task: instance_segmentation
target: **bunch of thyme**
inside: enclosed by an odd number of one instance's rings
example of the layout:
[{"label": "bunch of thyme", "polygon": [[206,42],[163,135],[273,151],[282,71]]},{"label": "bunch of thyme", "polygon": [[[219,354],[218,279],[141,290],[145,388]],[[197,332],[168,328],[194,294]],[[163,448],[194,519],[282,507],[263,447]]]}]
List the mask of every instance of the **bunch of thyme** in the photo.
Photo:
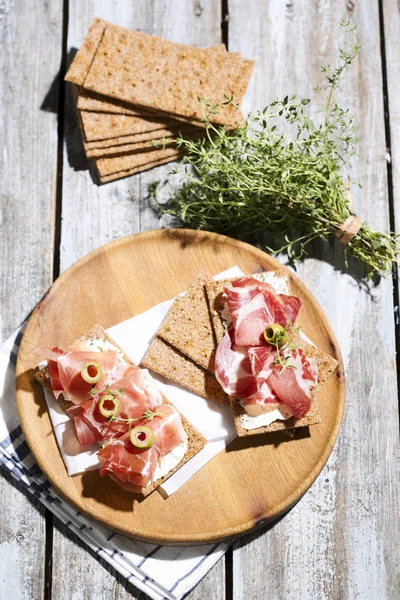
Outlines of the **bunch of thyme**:
[{"label": "bunch of thyme", "polygon": [[[286,251],[291,259],[301,258],[307,251],[307,245],[317,237],[326,240],[334,236],[339,228],[353,213],[347,199],[347,188],[343,180],[343,168],[355,153],[358,141],[354,121],[348,110],[340,108],[335,100],[335,91],[339,88],[343,73],[356,57],[360,49],[355,39],[355,28],[342,21],[342,26],[354,35],[354,42],[350,50],[340,50],[340,64],[338,68],[322,68],[327,80],[326,86],[314,89],[325,97],[324,121],[318,126],[307,116],[308,99],[299,100],[294,96],[274,101],[263,110],[250,115],[245,124],[233,132],[213,125],[209,117],[219,108],[203,101],[206,107],[206,137],[195,141],[180,137],[177,142],[185,151],[190,168],[186,167],[183,184],[160,210],[177,216],[191,228],[212,230],[233,235],[244,235],[260,231],[269,231],[278,247],[269,250],[273,252]],[[396,235],[380,233],[364,223],[359,231],[346,247],[344,255],[352,254],[366,264],[370,276],[377,272],[384,276],[389,272],[398,254]],[[282,118],[294,135],[289,136],[280,131],[278,126]]]}]

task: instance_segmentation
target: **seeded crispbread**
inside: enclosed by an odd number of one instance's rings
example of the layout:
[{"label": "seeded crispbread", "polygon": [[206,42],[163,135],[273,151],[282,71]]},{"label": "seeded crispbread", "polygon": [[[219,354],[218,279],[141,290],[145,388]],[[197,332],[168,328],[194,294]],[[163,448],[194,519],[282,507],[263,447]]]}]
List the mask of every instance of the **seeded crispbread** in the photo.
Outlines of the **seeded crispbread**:
[{"label": "seeded crispbread", "polygon": [[123,136],[141,134],[166,129],[172,123],[156,117],[135,117],[127,115],[84,111],[79,111],[81,117],[84,135],[86,142],[109,139]]},{"label": "seeded crispbread", "polygon": [[136,169],[154,162],[163,161],[164,163],[173,161],[179,158],[183,155],[183,152],[175,147],[168,147],[164,149],[151,149],[124,155],[101,158],[95,159],[94,162],[100,178],[106,177],[110,175],[124,171]]},{"label": "seeded crispbread", "polygon": [[[179,463],[164,476],[137,492],[146,497],[158,487],[182,466],[196,454],[205,447],[207,441],[201,433],[197,431],[193,425],[179,412],[183,427],[187,435],[187,449],[183,458]],[[101,325],[94,325],[87,333],[76,340],[66,345],[66,349],[74,347],[80,342],[84,342],[88,339],[96,339],[110,342],[116,348],[122,353],[124,359],[128,365],[136,366],[123,350],[107,333]],[[35,374],[36,379],[47,389],[51,392],[51,387],[47,369],[46,367],[38,370]],[[62,393],[57,400],[66,411],[73,403],[66,401]],[[162,393],[163,403],[174,405]]]},{"label": "seeded crispbread", "polygon": [[207,275],[202,274],[189,288],[185,294],[176,298],[158,331],[157,335],[179,350],[203,368],[213,373],[215,369],[214,361],[215,357],[216,343],[214,338],[205,289],[205,284],[212,278]]},{"label": "seeded crispbread", "polygon": [[65,80],[81,86],[85,79],[97,50],[106,27],[111,24],[104,20],[96,18],[92,24],[80,48],[74,58],[65,77]]},{"label": "seeded crispbread", "polygon": [[144,142],[150,142],[153,140],[167,139],[172,137],[176,137],[181,133],[188,135],[195,133],[200,133],[203,131],[191,126],[182,126],[178,125],[159,130],[152,132],[145,132],[141,134],[133,135],[127,135],[84,143],[84,147],[86,152],[93,150],[101,149],[111,147],[134,144]]},{"label": "seeded crispbread", "polygon": [[[241,91],[248,83],[254,62],[222,52],[209,53],[205,50],[179,44],[138,32],[123,31],[117,28],[106,27],[83,86],[87,89],[140,107],[201,120],[204,116],[198,98],[210,98],[211,104],[220,104],[219,113],[211,116],[211,121],[222,124],[240,124],[241,118],[232,104],[221,105],[226,99],[224,95],[231,96],[238,102],[242,101]],[[243,76],[237,86],[239,72]]]},{"label": "seeded crispbread", "polygon": [[[158,166],[169,163],[173,160],[177,160],[174,158],[168,157],[166,158],[157,160],[157,161],[146,163],[134,168],[117,172],[103,177],[99,177],[99,182],[102,184],[106,183],[123,178],[152,169]],[[177,158],[181,158],[180,154]]]},{"label": "seeded crispbread", "polygon": [[[139,110],[133,106],[115,99],[106,97],[81,87],[79,90],[77,100],[77,105],[78,109],[90,111],[105,112],[120,114],[125,114],[133,116],[140,116],[147,113],[144,109]],[[211,52],[226,52],[226,48],[224,44],[218,44],[220,45],[205,49]],[[150,115],[155,110],[149,109]],[[114,27],[112,25],[108,24],[110,27]],[[234,53],[232,53],[239,56],[241,55]],[[99,44],[101,38],[99,36]]]},{"label": "seeded crispbread", "polygon": [[226,406],[231,406],[228,397],[214,376],[161,338],[155,337],[141,362],[141,366],[150,369],[188,389],[199,396],[209,399]]},{"label": "seeded crispbread", "polygon": [[[301,337],[299,333],[295,333],[292,337],[294,344],[303,349],[307,356],[315,358],[318,368],[318,384],[312,394],[312,402],[309,412],[302,418],[297,420],[293,417],[289,419],[285,420],[276,421],[267,426],[251,430],[245,429],[242,424],[241,417],[247,414],[245,409],[236,398],[229,396],[229,398],[234,416],[235,426],[239,437],[259,434],[283,430],[290,430],[315,424],[320,423],[321,419],[316,396],[320,388],[335,370],[338,364],[336,360],[324,352],[308,343]],[[205,287],[208,299],[215,337],[216,337],[218,344],[224,335],[226,330],[225,324],[221,315],[225,302],[222,296],[224,287],[232,280],[227,280],[219,281],[211,280],[206,283]]]},{"label": "seeded crispbread", "polygon": [[[102,158],[125,155],[130,155],[135,153],[150,152],[157,150],[161,150],[168,147],[178,149],[177,141],[176,140],[178,133],[174,135],[172,134],[168,137],[153,137],[149,135],[142,141],[125,144],[94,149],[90,149],[86,150],[86,156],[91,159]],[[200,137],[204,136],[204,132],[198,133],[198,127],[195,132],[193,131],[185,135],[186,139],[196,140]]]}]

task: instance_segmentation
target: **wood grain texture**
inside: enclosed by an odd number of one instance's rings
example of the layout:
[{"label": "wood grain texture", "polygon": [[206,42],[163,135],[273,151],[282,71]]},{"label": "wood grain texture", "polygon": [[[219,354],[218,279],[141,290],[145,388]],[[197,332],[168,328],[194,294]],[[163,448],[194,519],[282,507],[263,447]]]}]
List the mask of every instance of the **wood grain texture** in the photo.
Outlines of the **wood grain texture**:
[{"label": "wood grain texture", "polygon": [[[11,1],[0,1],[0,88],[1,92],[0,115],[1,142],[0,163],[0,297],[0,338],[3,342],[24,319],[52,282],[55,192],[57,152],[57,116],[48,110],[57,111],[57,98],[51,83],[58,73],[61,54],[62,6],[58,3]],[[5,600],[11,596],[16,600],[24,600],[44,597],[45,533],[44,509],[38,502],[31,502],[11,478],[0,476],[0,598]]]},{"label": "wood grain texture", "polygon": [[[297,501],[319,474],[331,451],[341,424],[344,402],[344,385],[343,366],[337,341],[322,310],[304,285],[287,270],[291,292],[302,299],[302,309],[297,322],[320,350],[332,355],[338,362],[338,370],[323,386],[316,396],[322,422],[308,429],[299,430],[291,440],[283,433],[270,434],[250,440],[237,440],[192,477],[185,485],[165,501],[157,492],[140,502],[131,494],[125,493],[108,478],[103,479],[100,486],[97,472],[88,472],[82,476],[68,477],[52,431],[43,395],[39,390],[34,375],[35,359],[31,352],[38,346],[65,347],[97,322],[107,328],[144,311],[184,290],[203,272],[213,274],[236,264],[246,273],[281,268],[280,263],[252,246],[215,234],[178,229],[171,229],[143,233],[118,240],[99,249],[77,263],[59,278],[35,309],[29,321],[21,344],[17,365],[17,406],[23,429],[30,447],[41,469],[60,492],[80,509],[111,527],[134,537],[158,543],[198,543],[225,539],[260,526],[280,514]],[[201,496],[202,500],[192,512],[193,499]]]},{"label": "wood grain texture", "polygon": [[[337,333],[344,357],[347,374],[347,399],[344,423],[336,448],[322,473],[310,490],[285,518],[281,520],[264,535],[255,535],[236,544],[233,560],[233,597],[238,600],[330,598],[395,599],[398,589],[398,495],[398,463],[399,449],[392,295],[390,278],[367,290],[351,276],[362,275],[362,268],[353,265],[343,272],[343,256],[338,244],[316,244],[313,249],[314,259],[307,259],[298,269],[299,274],[320,301]],[[245,5],[238,0],[230,0],[229,50],[242,52],[258,61],[252,91],[248,96],[248,106],[262,108],[277,95],[283,96],[296,92],[305,97],[313,97],[312,88],[320,82],[320,66],[335,62],[337,49],[345,44],[339,29],[340,17],[350,18],[359,23],[359,34],[363,52],[348,73],[341,97],[342,104],[351,108],[360,124],[360,158],[353,163],[352,175],[363,182],[363,190],[354,191],[354,203],[361,217],[377,228],[388,231],[388,211],[378,9],[376,2],[351,3],[352,12],[341,2],[266,3],[261,1]]]},{"label": "wood grain texture", "polygon": [[[393,184],[393,200],[394,216],[396,233],[400,233],[400,98],[400,55],[398,51],[398,42],[400,34],[400,4],[394,0],[384,0],[382,4],[383,6],[383,18],[385,34],[386,65],[387,77],[388,103],[390,122],[389,121],[390,149],[387,158],[390,162]],[[397,325],[400,321],[397,305]],[[400,280],[399,283],[398,292],[400,297]]]}]

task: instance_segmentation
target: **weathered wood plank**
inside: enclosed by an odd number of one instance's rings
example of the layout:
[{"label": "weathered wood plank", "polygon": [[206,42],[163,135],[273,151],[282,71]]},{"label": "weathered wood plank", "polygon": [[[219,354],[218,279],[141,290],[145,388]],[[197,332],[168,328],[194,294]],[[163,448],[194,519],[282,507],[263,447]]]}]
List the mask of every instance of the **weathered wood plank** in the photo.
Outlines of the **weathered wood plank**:
[{"label": "weathered wood plank", "polygon": [[[3,341],[24,319],[52,282],[54,221],[57,157],[57,98],[53,91],[49,94],[58,71],[61,57],[62,7],[60,3],[9,1],[0,1],[0,87],[1,93],[0,124],[2,144],[0,159],[0,227],[1,281],[0,336]],[[11,596],[16,600],[42,598],[44,591],[45,537],[44,508],[35,502],[31,502],[8,476],[0,477],[0,598],[5,599]]]},{"label": "weathered wood plank", "polygon": [[[91,250],[115,238],[142,230],[159,227],[158,219],[146,200],[148,183],[152,180],[160,178],[162,172],[168,173],[170,166],[154,169],[151,173],[97,187],[92,181],[84,160],[80,137],[71,103],[71,96],[67,92],[66,121],[66,145],[64,154],[62,228],[61,236],[60,265],[62,271]],[[210,0],[204,3],[170,2],[113,3],[90,0],[83,2],[70,1],[69,13],[68,52],[72,55],[71,49],[78,48],[91,22],[96,15],[126,27],[160,35],[170,39],[207,46],[220,42],[220,24],[219,7]],[[79,598],[144,598],[143,594],[119,578],[115,579],[115,572],[97,560],[63,527],[58,524],[54,530],[53,573],[58,574],[53,577],[52,596],[53,600]],[[194,599],[205,597],[220,599],[224,594],[224,564],[222,560],[189,597]]]},{"label": "weathered wood plank", "polygon": [[[398,546],[395,541],[398,536],[398,456],[399,452],[393,317],[392,285],[390,278],[368,292],[359,286],[349,273],[341,273],[342,257],[338,247],[316,245],[314,259],[307,259],[299,268],[299,274],[323,306],[339,338],[347,369],[347,402],[345,418],[337,446],[327,465],[312,488],[290,513],[264,534],[252,536],[236,544],[234,555],[234,598],[274,599],[323,598],[395,598],[398,590]],[[340,17],[349,17],[359,24],[359,38],[364,51],[348,73],[341,100],[354,111],[360,124],[360,158],[354,161],[352,174],[363,181],[363,189],[354,193],[354,203],[361,217],[377,228],[389,230],[378,9],[376,2],[352,3],[354,13],[347,13],[342,2],[267,3],[263,2],[243,3],[238,0],[230,0],[229,49],[258,60],[257,70],[248,99],[248,107],[262,108],[277,95],[296,93],[312,98],[312,87],[321,81],[319,67],[333,61],[344,41],[339,29]],[[393,35],[393,53],[397,50],[398,35]]]},{"label": "weathered wood plank", "polygon": [[[390,124],[390,148],[391,154],[390,158],[393,183],[393,194],[394,212],[396,232],[400,233],[400,103],[399,99],[400,89],[400,56],[398,50],[398,43],[400,32],[400,7],[399,3],[393,0],[383,0],[383,17],[385,33],[386,65]],[[397,322],[399,322],[399,309],[397,306]],[[400,281],[399,283],[399,296],[400,294]]]}]

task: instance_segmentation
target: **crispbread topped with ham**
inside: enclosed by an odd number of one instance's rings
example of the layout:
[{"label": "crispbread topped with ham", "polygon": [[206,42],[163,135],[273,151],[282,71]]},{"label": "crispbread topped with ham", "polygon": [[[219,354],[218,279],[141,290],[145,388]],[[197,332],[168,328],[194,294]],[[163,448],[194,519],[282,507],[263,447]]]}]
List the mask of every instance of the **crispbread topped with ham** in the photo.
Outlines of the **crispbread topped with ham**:
[{"label": "crispbread topped with ham", "polygon": [[108,475],[126,490],[147,495],[195,454],[205,446],[206,441],[164,396],[147,370],[137,367],[100,327],[96,326],[88,334],[70,346],[67,352],[59,349],[38,348],[34,353],[39,361],[47,360],[47,364],[37,372],[37,378],[61,403],[74,424],[76,437],[82,449],[95,444],[99,445],[98,457],[100,462],[99,473],[101,477]]},{"label": "crispbread topped with ham", "polygon": [[[337,362],[302,339],[295,324],[301,304],[300,299],[287,293],[276,293],[276,289],[271,284],[246,276],[230,281],[208,283],[206,287],[215,333],[218,343],[215,361],[217,378],[223,388],[229,395],[239,436],[256,434],[310,425],[320,422],[315,396],[316,390],[336,368]],[[268,331],[270,325],[280,333],[279,343],[267,343],[263,333]]]}]

